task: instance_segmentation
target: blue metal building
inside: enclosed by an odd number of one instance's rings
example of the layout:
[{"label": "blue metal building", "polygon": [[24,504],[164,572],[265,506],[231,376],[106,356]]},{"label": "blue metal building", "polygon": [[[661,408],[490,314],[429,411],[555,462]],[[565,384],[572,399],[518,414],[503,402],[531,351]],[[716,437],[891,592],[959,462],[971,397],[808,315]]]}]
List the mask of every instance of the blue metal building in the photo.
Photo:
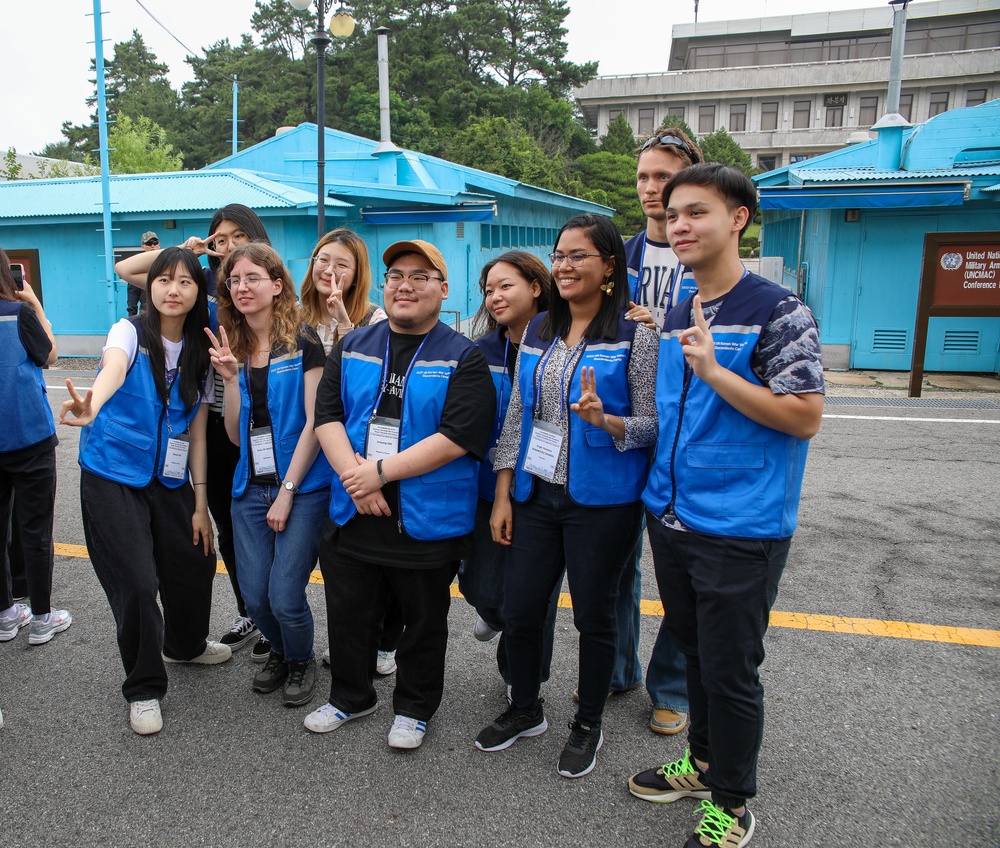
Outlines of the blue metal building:
[{"label": "blue metal building", "polygon": [[[921,124],[897,133],[882,131],[878,139],[858,144],[755,177],[762,211],[762,268],[804,297],[819,321],[826,367],[895,370],[910,369],[925,234],[933,232],[1000,232],[1000,99],[974,107],[945,112]],[[1000,372],[1000,318],[932,318],[929,327],[925,369],[964,372]],[[886,155],[899,167],[885,167]]]},{"label": "blue metal building", "polygon": [[[479,307],[478,275],[483,264],[506,250],[519,247],[542,256],[551,250],[558,229],[568,218],[585,211],[611,215],[612,209],[411,151],[394,148],[377,152],[378,142],[327,128],[325,216],[328,230],[344,225],[361,234],[370,249],[377,284],[383,248],[400,239],[422,238],[439,246],[448,264],[450,288],[444,320],[467,320]],[[111,177],[111,194],[114,250],[138,250],[142,232],[153,229],[164,245],[180,244],[193,235],[204,237],[214,211],[229,203],[241,203],[257,211],[297,283],[302,280],[316,236],[316,125],[304,123],[198,171]],[[98,355],[109,325],[125,314],[126,287],[122,281],[105,281],[99,177],[0,182],[0,243],[40,292],[63,355]]]}]

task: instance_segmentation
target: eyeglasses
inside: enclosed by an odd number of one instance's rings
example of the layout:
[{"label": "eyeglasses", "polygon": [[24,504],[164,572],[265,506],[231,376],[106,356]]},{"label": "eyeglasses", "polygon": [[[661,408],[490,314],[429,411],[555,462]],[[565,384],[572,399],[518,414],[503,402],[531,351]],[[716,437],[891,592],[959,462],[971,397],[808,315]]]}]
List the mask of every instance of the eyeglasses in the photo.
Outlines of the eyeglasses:
[{"label": "eyeglasses", "polygon": [[424,290],[431,279],[436,280],[443,281],[443,277],[432,277],[423,273],[416,273],[405,275],[396,271],[388,271],[384,276],[386,289],[398,289],[404,281],[407,281],[413,290],[419,292]]},{"label": "eyeglasses", "polygon": [[669,134],[664,134],[660,135],[653,135],[642,145],[640,152],[656,146],[672,146],[677,147],[690,155],[691,151],[687,143],[679,137]]},{"label": "eyeglasses", "polygon": [[230,245],[235,246],[243,243],[248,240],[248,236],[242,232],[238,232],[229,237],[224,236],[216,237],[213,241],[215,249],[223,248]]},{"label": "eyeglasses", "polygon": [[[341,260],[332,264],[336,273],[341,274],[354,270],[353,266]],[[324,269],[331,265],[331,260],[324,256],[318,256],[313,260],[315,268]]]},{"label": "eyeglasses", "polygon": [[238,288],[241,282],[248,288],[254,289],[259,286],[261,282],[270,280],[273,278],[262,277],[256,274],[249,274],[242,278],[233,276],[226,279],[225,282],[227,289],[231,291]]},{"label": "eyeglasses", "polygon": [[568,261],[571,267],[577,268],[582,264],[586,257],[597,256],[603,255],[599,253],[590,253],[576,252],[568,254],[553,252],[548,255],[553,267],[560,264],[564,261]]}]

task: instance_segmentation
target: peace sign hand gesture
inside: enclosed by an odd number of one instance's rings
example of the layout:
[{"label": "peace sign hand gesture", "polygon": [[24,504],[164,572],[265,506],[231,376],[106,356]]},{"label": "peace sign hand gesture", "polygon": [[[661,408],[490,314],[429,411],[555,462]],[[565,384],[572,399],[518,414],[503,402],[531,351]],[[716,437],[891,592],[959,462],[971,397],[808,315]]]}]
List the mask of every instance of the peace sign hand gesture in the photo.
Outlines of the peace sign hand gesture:
[{"label": "peace sign hand gesture", "polygon": [[218,339],[209,328],[204,328],[211,344],[209,351],[211,363],[217,373],[228,383],[236,379],[239,373],[239,364],[230,349],[225,329],[220,325]]},{"label": "peace sign hand gesture", "polygon": [[700,295],[695,295],[693,300],[694,326],[684,331],[680,338],[683,353],[687,362],[691,367],[695,375],[709,383],[714,370],[718,365],[714,352],[714,341],[708,324],[703,313]]},{"label": "peace sign hand gesture", "polygon": [[[96,415],[92,407],[93,389],[88,389],[85,396],[81,396],[74,387],[72,381],[67,378],[66,383],[70,398],[62,403],[60,411],[59,423],[71,426],[82,427],[92,422]],[[74,418],[67,418],[68,414],[73,414]]]},{"label": "peace sign hand gesture", "polygon": [[582,367],[581,372],[581,395],[578,402],[571,404],[571,410],[584,420],[595,426],[606,429],[605,415],[602,401],[597,392],[595,372],[593,367]]},{"label": "peace sign hand gesture", "polygon": [[329,314],[337,320],[338,324],[350,324],[350,318],[343,300],[344,293],[343,288],[344,280],[348,272],[341,273],[339,281],[335,271],[331,278],[331,294],[327,297],[326,304]]}]

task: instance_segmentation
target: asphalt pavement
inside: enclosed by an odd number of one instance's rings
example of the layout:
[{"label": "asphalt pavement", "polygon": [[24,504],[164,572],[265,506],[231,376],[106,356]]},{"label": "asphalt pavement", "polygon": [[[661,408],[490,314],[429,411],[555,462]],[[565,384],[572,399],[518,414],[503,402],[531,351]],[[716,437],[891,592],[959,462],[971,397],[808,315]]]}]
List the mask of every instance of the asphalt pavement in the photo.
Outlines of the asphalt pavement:
[{"label": "asphalt pavement", "polygon": [[[54,604],[71,609],[75,624],[47,645],[28,648],[26,634],[0,646],[0,702],[7,725],[0,731],[0,832],[6,845],[153,846],[605,846],[681,845],[697,821],[691,800],[656,806],[630,797],[625,784],[631,772],[680,757],[684,738],[656,736],[647,729],[648,699],[643,690],[610,699],[604,722],[606,740],[592,775],[565,781],[554,770],[574,709],[576,642],[570,609],[560,609],[551,681],[544,686],[549,732],[486,755],[473,747],[476,732],[504,709],[504,687],[495,670],[494,645],[472,639],[473,610],[461,599],[453,601],[445,697],[421,750],[403,753],[388,748],[392,677],[379,681],[380,710],[320,737],[302,728],[304,714],[322,703],[330,674],[320,670],[320,692],[309,708],[290,709],[249,689],[254,667],[246,649],[222,667],[170,667],[170,690],[163,704],[164,731],[142,738],[130,731],[110,610],[82,548],[75,428],[60,427]],[[787,626],[771,626],[763,671],[768,719],[759,766],[759,796],[750,803],[760,822],[753,846],[1000,846],[1000,632],[998,485],[1000,478],[1000,394],[934,387],[919,401],[905,402],[905,393],[833,376],[822,429],[812,444],[796,538],[775,608]],[[221,636],[235,612],[228,578],[217,576],[212,631]],[[317,654],[325,647],[326,613],[321,584],[308,589],[316,620]],[[660,620],[653,613],[643,615],[642,645],[647,657]],[[61,373],[47,373],[54,407],[66,397]],[[644,560],[644,598],[657,601],[650,557]]]}]

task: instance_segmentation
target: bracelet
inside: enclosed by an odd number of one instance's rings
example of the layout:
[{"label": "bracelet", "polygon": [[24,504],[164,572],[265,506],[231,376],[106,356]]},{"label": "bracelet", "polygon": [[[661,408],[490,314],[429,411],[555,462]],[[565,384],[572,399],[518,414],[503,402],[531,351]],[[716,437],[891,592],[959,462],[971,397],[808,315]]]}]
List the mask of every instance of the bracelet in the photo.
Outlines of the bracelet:
[{"label": "bracelet", "polygon": [[191,484],[194,486],[206,486],[208,482],[196,482]]},{"label": "bracelet", "polygon": [[383,460],[379,459],[376,464],[377,473],[380,480],[383,485],[388,484],[389,481],[385,475],[382,468]]}]

